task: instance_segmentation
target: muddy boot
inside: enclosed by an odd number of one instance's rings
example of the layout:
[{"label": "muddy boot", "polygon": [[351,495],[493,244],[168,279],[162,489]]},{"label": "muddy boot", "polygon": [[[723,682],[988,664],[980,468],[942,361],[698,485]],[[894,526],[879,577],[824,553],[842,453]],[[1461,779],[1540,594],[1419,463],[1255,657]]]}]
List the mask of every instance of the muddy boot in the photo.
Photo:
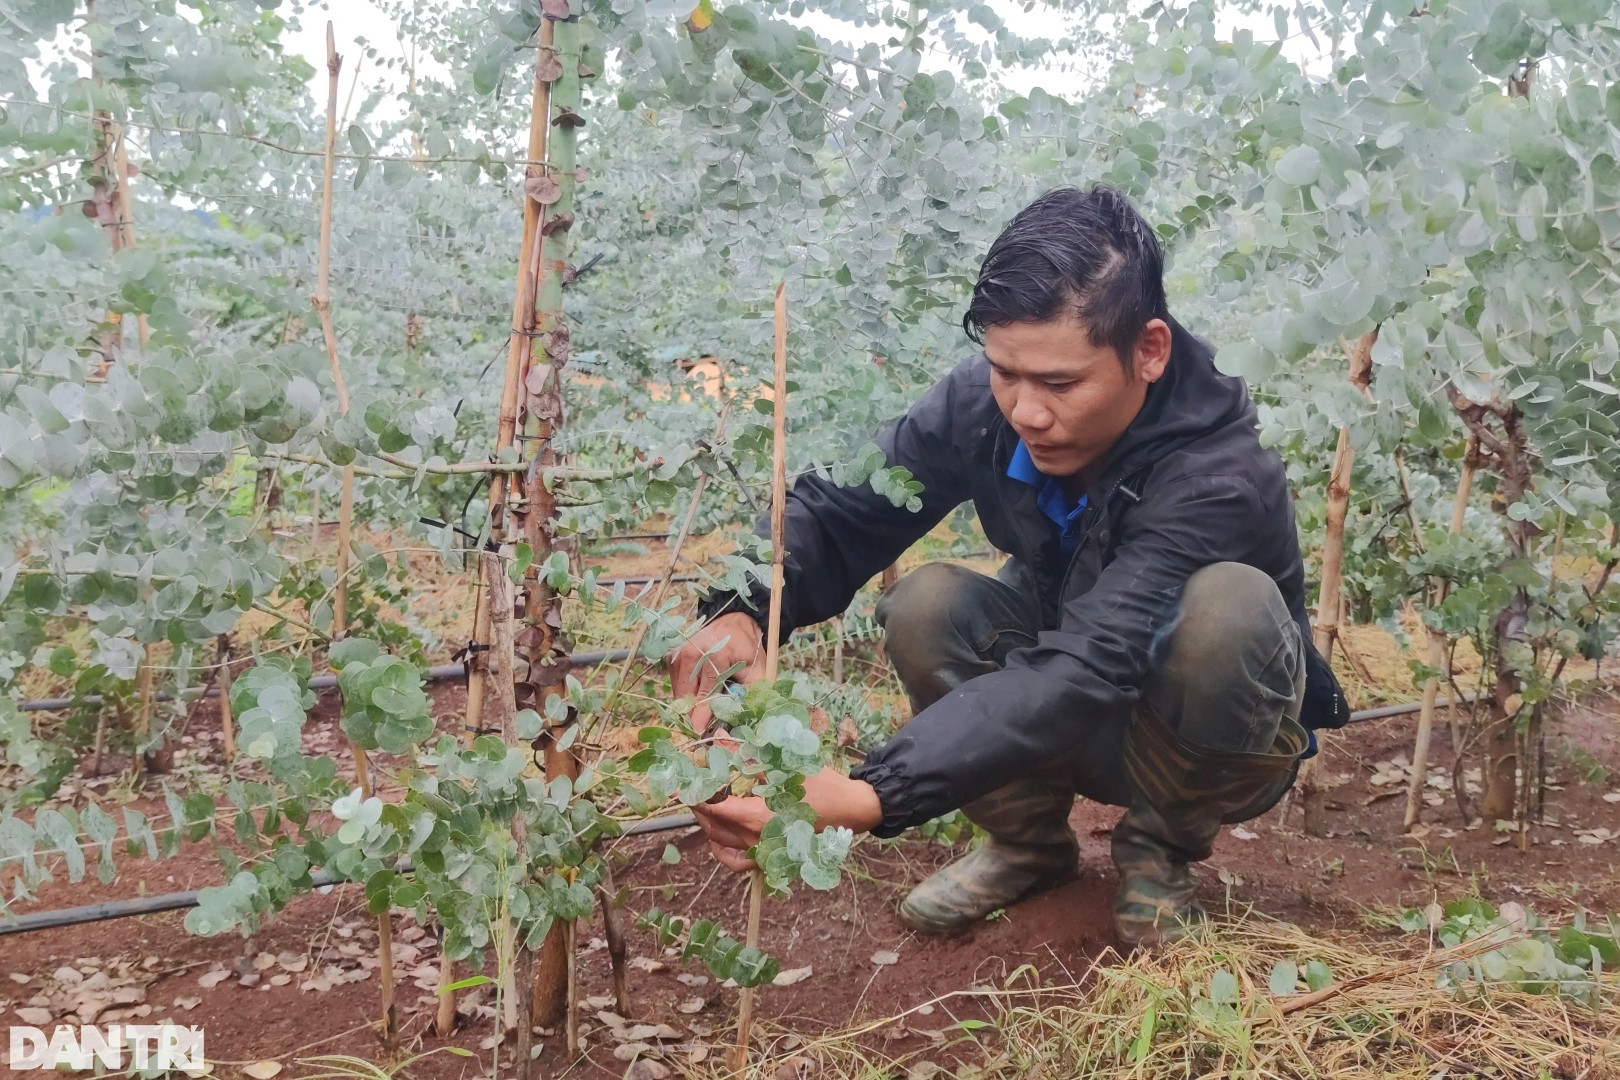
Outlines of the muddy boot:
[{"label": "muddy boot", "polygon": [[1224,751],[1198,746],[1183,740],[1150,711],[1139,708],[1126,739],[1125,766],[1133,792],[1132,804],[1114,830],[1110,851],[1121,878],[1114,908],[1115,929],[1122,944],[1128,947],[1149,946],[1181,939],[1200,925],[1205,915],[1196,900],[1197,880],[1190,864],[1208,858],[1221,825],[1257,817],[1276,803],[1291,785],[1307,741],[1304,730],[1292,719],[1284,716],[1271,749],[1263,752]]},{"label": "muddy boot", "polygon": [[1112,833],[1111,855],[1120,877],[1113,913],[1116,932],[1122,944],[1129,948],[1154,945],[1177,940],[1197,931],[1206,916],[1196,898],[1198,881],[1189,864],[1209,854],[1197,855],[1164,838],[1172,831],[1152,807],[1140,803],[1129,808]]},{"label": "muddy boot", "polygon": [[1047,773],[1012,783],[964,807],[965,816],[990,834],[988,841],[922,882],[904,899],[899,910],[904,923],[921,932],[941,932],[962,929],[1019,900],[1072,879],[1077,873],[1078,847],[1067,820],[1074,798],[1072,783],[1065,774]]}]

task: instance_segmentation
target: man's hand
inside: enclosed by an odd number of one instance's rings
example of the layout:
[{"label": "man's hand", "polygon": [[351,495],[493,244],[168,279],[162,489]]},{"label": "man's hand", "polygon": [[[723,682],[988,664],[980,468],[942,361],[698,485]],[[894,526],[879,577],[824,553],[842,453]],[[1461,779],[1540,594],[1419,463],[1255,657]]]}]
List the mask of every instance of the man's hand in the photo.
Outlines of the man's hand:
[{"label": "man's hand", "polygon": [[[761,797],[730,797],[718,803],[697,805],[692,808],[695,818],[708,836],[712,853],[725,867],[740,872],[753,869],[755,865],[745,852],[759,842],[760,832],[773,816]],[[882,823],[883,809],[874,789],[864,781],[854,780],[836,769],[826,768],[805,780],[805,800],[815,812],[817,830],[833,827],[847,827],[858,833],[868,832]]]},{"label": "man's hand", "polygon": [[757,623],[747,613],[731,612],[717,618],[697,631],[669,660],[675,697],[695,696],[699,700],[690,717],[695,729],[704,733],[713,718],[706,700],[715,689],[719,673],[739,663],[745,666],[732,677],[740,684],[746,686],[764,677],[763,635]]}]

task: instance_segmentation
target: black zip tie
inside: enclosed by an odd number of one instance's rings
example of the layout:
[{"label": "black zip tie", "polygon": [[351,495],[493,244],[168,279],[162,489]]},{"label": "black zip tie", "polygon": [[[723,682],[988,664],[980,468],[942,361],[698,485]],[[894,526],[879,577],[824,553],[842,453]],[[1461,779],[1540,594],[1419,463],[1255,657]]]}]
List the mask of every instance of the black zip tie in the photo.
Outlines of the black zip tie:
[{"label": "black zip tie", "polygon": [[757,516],[761,513],[759,506],[748,486],[743,479],[735,463],[728,458],[724,460],[727,467],[748,504],[752,513]]},{"label": "black zip tie", "polygon": [[457,525],[452,525],[444,521],[427,517],[420,517],[419,522],[423,524],[438,528],[449,528],[464,538],[475,543],[479,540],[477,535]]},{"label": "black zip tie", "polygon": [[605,257],[605,252],[599,252],[592,256],[582,265],[575,268],[572,276],[576,282],[580,276],[593,270]]}]

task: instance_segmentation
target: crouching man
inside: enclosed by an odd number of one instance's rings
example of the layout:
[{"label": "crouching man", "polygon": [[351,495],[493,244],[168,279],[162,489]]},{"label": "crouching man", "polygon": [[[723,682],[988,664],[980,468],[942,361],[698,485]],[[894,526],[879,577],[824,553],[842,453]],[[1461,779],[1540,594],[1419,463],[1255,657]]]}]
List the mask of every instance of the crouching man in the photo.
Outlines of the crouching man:
[{"label": "crouching man", "polygon": [[[923,485],[921,513],[898,509],[868,488],[840,488],[811,474],[800,478],[787,499],[782,633],[841,614],[859,588],[964,501],[972,500],[988,541],[1010,557],[995,578],[943,563],[921,567],[887,591],[877,609],[889,656],[912,702],[913,719],[848,775],[829,769],[810,779],[805,792],[821,823],[887,837],[960,807],[990,840],[917,886],[901,904],[902,919],[921,931],[952,931],[1076,875],[1077,845],[1067,821],[1075,795],[1126,808],[1110,845],[1120,881],[1113,911],[1120,942],[1131,946],[1176,938],[1201,919],[1191,865],[1208,857],[1220,826],[1261,815],[1284,795],[1315,742],[1308,729],[1343,725],[1348,709],[1330,670],[1311,645],[1301,559],[1283,463],[1258,443],[1256,411],[1242,382],[1217,372],[1210,348],[1171,319],[1163,292],[1161,252],[1155,234],[1121,194],[1104,188],[1052,190],[1019,213],[989,249],[963,321],[968,336],[982,344],[878,438],[889,464],[907,467]],[[743,662],[742,682],[758,676],[767,595],[710,597],[704,626],[670,661],[677,694],[708,696],[720,671]],[[770,813],[759,798],[732,798],[696,810],[718,859],[739,870]]]}]

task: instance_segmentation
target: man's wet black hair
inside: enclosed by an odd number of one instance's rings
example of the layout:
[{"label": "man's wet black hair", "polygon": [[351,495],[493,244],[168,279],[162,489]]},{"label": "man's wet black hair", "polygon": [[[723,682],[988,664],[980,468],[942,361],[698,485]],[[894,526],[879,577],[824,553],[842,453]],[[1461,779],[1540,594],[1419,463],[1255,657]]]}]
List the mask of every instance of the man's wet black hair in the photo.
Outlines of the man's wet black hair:
[{"label": "man's wet black hair", "polygon": [[1169,319],[1163,284],[1163,255],[1156,236],[1123,193],[1100,184],[1084,191],[1070,186],[1048,191],[1019,212],[995,240],[983,263],[962,325],[969,338],[982,345],[986,328],[1014,323],[1051,321],[1065,316],[1076,318],[1095,347],[1112,346],[1128,371],[1143,327],[1153,318]]}]

